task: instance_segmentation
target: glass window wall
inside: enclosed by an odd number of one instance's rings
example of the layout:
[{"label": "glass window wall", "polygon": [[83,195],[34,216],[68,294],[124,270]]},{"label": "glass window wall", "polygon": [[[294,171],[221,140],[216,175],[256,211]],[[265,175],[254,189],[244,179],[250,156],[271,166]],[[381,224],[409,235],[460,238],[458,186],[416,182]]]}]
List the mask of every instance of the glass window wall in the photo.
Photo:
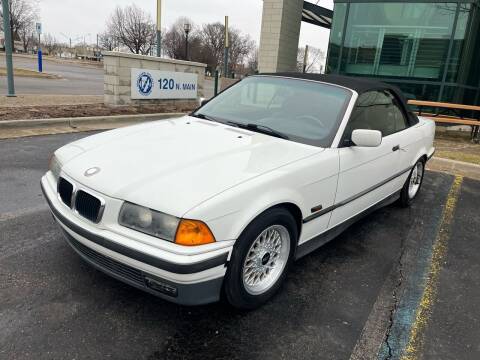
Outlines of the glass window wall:
[{"label": "glass window wall", "polygon": [[[345,41],[344,55],[346,60],[342,67],[341,71],[348,74],[355,74],[432,79],[437,80],[442,80],[444,62],[446,58],[453,29],[457,4],[449,3],[351,3]],[[463,37],[465,30],[462,35],[459,29],[459,37]]]},{"label": "glass window wall", "polygon": [[422,100],[479,103],[480,69],[480,6],[468,1],[464,3],[450,2],[367,2],[363,3],[353,0],[344,0],[347,2],[335,2],[334,14],[330,39],[327,72],[358,76],[379,77],[400,87],[408,97]]},{"label": "glass window wall", "polygon": [[340,51],[342,43],[343,37],[343,33],[346,15],[347,3],[337,3],[334,7],[334,13],[332,23],[332,27],[330,33],[330,39],[329,44],[328,55],[327,72],[336,72],[340,55]]}]

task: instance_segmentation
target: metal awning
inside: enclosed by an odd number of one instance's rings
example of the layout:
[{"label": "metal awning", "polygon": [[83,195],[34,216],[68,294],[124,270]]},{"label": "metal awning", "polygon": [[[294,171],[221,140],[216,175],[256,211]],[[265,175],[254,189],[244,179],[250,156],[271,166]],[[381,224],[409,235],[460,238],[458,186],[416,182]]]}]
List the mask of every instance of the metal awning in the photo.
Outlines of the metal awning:
[{"label": "metal awning", "polygon": [[333,15],[333,11],[306,1],[304,1],[302,15],[302,21],[306,22],[329,29],[331,28]]}]

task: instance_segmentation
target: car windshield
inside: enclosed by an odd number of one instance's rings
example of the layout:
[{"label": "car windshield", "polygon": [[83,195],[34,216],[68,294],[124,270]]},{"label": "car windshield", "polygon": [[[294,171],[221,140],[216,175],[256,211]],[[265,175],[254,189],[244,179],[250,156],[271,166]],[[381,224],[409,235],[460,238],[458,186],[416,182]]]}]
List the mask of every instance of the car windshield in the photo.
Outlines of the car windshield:
[{"label": "car windshield", "polygon": [[269,76],[253,76],[245,79],[218,95],[192,115],[233,125],[311,145],[327,147],[331,145],[350,99],[351,94],[349,90],[333,85],[313,81]]}]

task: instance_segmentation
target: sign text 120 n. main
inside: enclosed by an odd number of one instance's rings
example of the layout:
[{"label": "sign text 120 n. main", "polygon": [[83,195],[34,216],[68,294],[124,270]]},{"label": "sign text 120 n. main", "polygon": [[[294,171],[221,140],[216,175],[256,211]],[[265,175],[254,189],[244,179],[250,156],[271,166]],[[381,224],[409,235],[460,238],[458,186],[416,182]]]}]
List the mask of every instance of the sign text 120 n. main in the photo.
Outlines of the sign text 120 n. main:
[{"label": "sign text 120 n. main", "polygon": [[194,73],[190,73],[156,70],[131,68],[131,98],[144,100],[153,99],[196,99],[198,96],[199,85],[198,80],[198,74]]},{"label": "sign text 120 n. main", "polygon": [[196,90],[196,84],[192,83],[185,83],[181,84],[179,83],[175,83],[174,79],[159,79],[158,82],[160,85],[160,89],[165,90],[174,90],[172,89],[181,90]]}]

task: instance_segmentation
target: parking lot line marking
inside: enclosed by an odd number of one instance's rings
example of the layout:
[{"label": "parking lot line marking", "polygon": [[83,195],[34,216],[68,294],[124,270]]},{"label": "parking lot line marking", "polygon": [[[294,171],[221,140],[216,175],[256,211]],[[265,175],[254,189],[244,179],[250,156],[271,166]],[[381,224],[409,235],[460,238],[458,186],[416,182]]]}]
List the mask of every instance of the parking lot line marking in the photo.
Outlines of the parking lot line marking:
[{"label": "parking lot line marking", "polygon": [[436,299],[438,282],[442,263],[446,255],[450,231],[450,226],[454,215],[457,202],[463,180],[463,176],[457,175],[449,192],[440,223],[440,228],[433,246],[432,257],[424,290],[419,304],[416,311],[415,318],[410,330],[409,339],[404,353],[401,357],[401,360],[414,360],[418,358],[424,342],[424,332],[427,326],[432,313],[432,309]]}]

